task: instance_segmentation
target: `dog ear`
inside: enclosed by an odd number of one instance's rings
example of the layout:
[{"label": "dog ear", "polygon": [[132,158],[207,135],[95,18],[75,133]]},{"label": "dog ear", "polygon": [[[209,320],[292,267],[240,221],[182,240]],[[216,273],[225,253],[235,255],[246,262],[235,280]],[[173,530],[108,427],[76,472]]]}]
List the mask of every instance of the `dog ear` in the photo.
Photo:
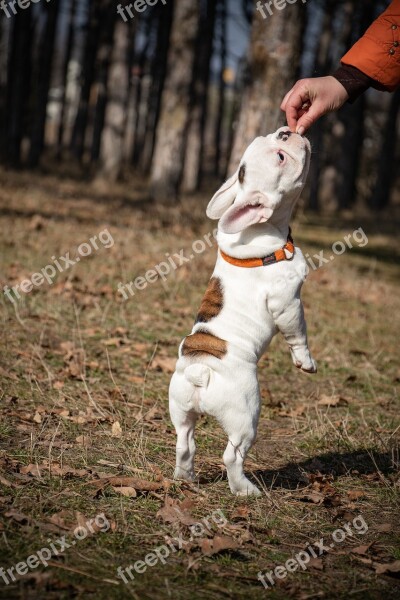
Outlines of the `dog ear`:
[{"label": "dog ear", "polygon": [[222,232],[230,234],[238,233],[250,226],[259,223],[263,223],[269,220],[273,213],[273,205],[268,196],[261,192],[256,191],[252,191],[245,194],[228,209],[223,215],[219,223],[219,228]]},{"label": "dog ear", "polygon": [[238,168],[235,173],[224,183],[214,195],[207,206],[206,213],[209,218],[214,219],[219,219],[224,213],[233,203],[237,194]]}]

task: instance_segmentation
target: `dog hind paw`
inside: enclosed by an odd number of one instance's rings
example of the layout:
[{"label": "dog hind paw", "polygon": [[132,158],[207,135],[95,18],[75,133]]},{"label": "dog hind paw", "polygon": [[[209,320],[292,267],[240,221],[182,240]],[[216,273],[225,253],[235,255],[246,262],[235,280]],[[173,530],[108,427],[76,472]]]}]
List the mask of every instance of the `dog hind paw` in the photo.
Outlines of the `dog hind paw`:
[{"label": "dog hind paw", "polygon": [[193,482],[195,479],[195,475],[193,471],[189,471],[184,469],[180,467],[176,467],[174,472],[173,479],[178,480],[183,480]]}]

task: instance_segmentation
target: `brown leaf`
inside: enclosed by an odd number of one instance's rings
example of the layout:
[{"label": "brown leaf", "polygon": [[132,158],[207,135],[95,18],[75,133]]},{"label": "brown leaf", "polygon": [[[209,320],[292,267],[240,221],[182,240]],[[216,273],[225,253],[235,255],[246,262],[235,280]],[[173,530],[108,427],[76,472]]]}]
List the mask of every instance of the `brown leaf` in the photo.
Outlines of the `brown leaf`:
[{"label": "brown leaf", "polygon": [[153,360],[150,367],[159,371],[169,373],[174,373],[177,359],[169,357],[163,356],[156,356]]},{"label": "brown leaf", "polygon": [[110,338],[106,340],[101,340],[101,343],[105,345],[106,346],[114,346],[118,347],[124,344],[125,343],[123,339],[119,337],[113,337],[115,338]]},{"label": "brown leaf", "polygon": [[238,520],[246,519],[249,517],[250,511],[249,507],[245,505],[243,506],[237,506],[231,515],[231,519],[234,520]]},{"label": "brown leaf", "polygon": [[322,570],[324,569],[324,565],[322,559],[318,558],[314,558],[312,557],[307,565],[314,568],[318,570]]},{"label": "brown leaf", "polygon": [[347,495],[350,501],[354,501],[359,499],[365,496],[365,494],[363,491],[359,490],[350,490]]},{"label": "brown leaf", "polygon": [[156,515],[157,517],[161,517],[165,522],[170,523],[181,523],[188,526],[195,524],[199,521],[193,517],[188,510],[192,505],[187,504],[188,501],[193,502],[186,498],[182,503],[166,495],[164,507],[159,510]]},{"label": "brown leaf", "polygon": [[400,560],[393,561],[395,562],[385,564],[375,563],[374,564],[375,571],[378,575],[387,573],[400,574]]},{"label": "brown leaf", "polygon": [[25,474],[29,474],[35,477],[41,477],[41,473],[40,470],[39,465],[35,464],[29,464],[29,465],[21,467],[20,469],[20,473]]},{"label": "brown leaf", "polygon": [[391,532],[393,528],[391,523],[384,523],[384,524],[378,525],[376,526],[376,530],[380,532],[385,533]]},{"label": "brown leaf", "polygon": [[122,429],[120,423],[117,421],[115,421],[112,425],[111,429],[111,433],[112,437],[122,438]]},{"label": "brown leaf", "polygon": [[351,553],[363,555],[366,555],[371,545],[371,542],[370,544],[357,546],[358,547],[351,548]]},{"label": "brown leaf", "polygon": [[325,498],[324,494],[321,493],[317,491],[312,491],[308,492],[305,492],[298,496],[299,500],[311,502],[317,504],[322,504]]},{"label": "brown leaf", "polygon": [[91,440],[87,435],[83,434],[76,437],[75,440],[78,444],[83,446],[84,447],[90,447],[92,444]]},{"label": "brown leaf", "polygon": [[6,517],[11,518],[19,523],[28,523],[30,522],[30,518],[14,509],[11,509],[3,514]]},{"label": "brown leaf", "polygon": [[221,535],[217,534],[211,539],[205,538],[199,541],[199,545],[203,554],[209,556],[213,555],[225,550],[234,550],[240,547],[239,543],[233,538],[229,536]]},{"label": "brown leaf", "polygon": [[113,485],[113,490],[118,493],[129,498],[132,497],[136,497],[137,493],[134,487],[129,486],[119,487],[114,487]]},{"label": "brown leaf", "polygon": [[164,487],[164,482],[153,482],[138,478],[134,477],[128,477],[113,476],[111,477],[101,478],[92,480],[86,483],[93,485],[99,486],[99,488],[104,487],[109,484],[116,487],[132,487],[136,490],[143,491],[156,491]]},{"label": "brown leaf", "polygon": [[0,483],[6,487],[13,487],[13,484],[8,480],[2,476],[0,474]]},{"label": "brown leaf", "polygon": [[[55,513],[46,519],[52,524],[55,525],[59,528],[65,530],[70,530],[73,520],[73,516],[70,511],[62,510],[61,512]],[[75,523],[74,526],[75,528]]]},{"label": "brown leaf", "polygon": [[317,402],[317,404],[321,406],[334,407],[347,406],[349,403],[347,399],[341,396],[328,396],[324,394],[322,394]]}]

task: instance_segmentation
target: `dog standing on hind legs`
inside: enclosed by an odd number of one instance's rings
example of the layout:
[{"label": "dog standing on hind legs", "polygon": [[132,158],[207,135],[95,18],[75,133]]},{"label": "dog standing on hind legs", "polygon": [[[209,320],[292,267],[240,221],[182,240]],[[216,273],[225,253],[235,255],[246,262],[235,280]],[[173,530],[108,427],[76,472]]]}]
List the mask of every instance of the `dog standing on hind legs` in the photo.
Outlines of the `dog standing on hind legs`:
[{"label": "dog standing on hind legs", "polygon": [[228,436],[228,443],[223,458],[231,491],[238,495],[260,494],[258,488],[246,478],[243,468],[245,458],[256,437],[261,401],[256,365],[276,333],[281,332],[287,341],[295,366],[307,373],[315,373],[317,369],[308,347],[306,326],[300,292],[308,268],[300,249],[294,246],[289,225],[292,212],[306,181],[310,158],[310,145],[307,139],[283,127],[273,134],[255,139],[245,152],[234,175],[227,180],[212,198],[207,208],[207,216],[219,220],[217,237],[219,249],[216,265],[200,307],[192,332],[181,342],[176,369],[171,380],[169,393],[170,413],[177,434],[175,479],[194,480],[195,431],[197,415],[205,413],[216,418]]}]

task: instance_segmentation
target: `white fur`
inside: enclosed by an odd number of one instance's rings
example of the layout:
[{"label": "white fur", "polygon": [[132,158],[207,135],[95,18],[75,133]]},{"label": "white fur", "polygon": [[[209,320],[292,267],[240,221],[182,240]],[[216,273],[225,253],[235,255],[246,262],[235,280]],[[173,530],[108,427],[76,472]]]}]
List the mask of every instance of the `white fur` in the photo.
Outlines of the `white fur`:
[{"label": "white fur", "polygon": [[[219,253],[213,275],[221,279],[224,301],[222,312],[206,323],[196,323],[191,333],[203,328],[227,342],[228,353],[220,360],[210,355],[195,359],[180,355],[170,385],[170,414],[177,433],[176,467],[174,477],[190,480],[194,480],[194,428],[198,414],[203,413],[214,416],[224,428],[229,440],[223,456],[231,491],[238,495],[259,494],[259,489],[244,476],[243,465],[247,452],[255,441],[261,401],[257,373],[257,363],[278,330],[283,334],[289,346],[294,364],[306,372],[316,372],[316,365],[308,350],[306,326],[300,292],[306,273],[306,264],[300,249],[296,247],[293,259],[255,268],[245,268],[228,264]],[[239,169],[220,189],[211,200],[207,209],[208,217],[219,219],[218,244],[225,253],[236,258],[262,257],[284,246],[287,240],[289,224],[293,208],[305,183],[309,165],[310,145],[306,139],[296,134],[281,137],[286,127],[266,137],[256,138],[243,155],[240,165],[247,164],[243,184],[238,181]]]}]

